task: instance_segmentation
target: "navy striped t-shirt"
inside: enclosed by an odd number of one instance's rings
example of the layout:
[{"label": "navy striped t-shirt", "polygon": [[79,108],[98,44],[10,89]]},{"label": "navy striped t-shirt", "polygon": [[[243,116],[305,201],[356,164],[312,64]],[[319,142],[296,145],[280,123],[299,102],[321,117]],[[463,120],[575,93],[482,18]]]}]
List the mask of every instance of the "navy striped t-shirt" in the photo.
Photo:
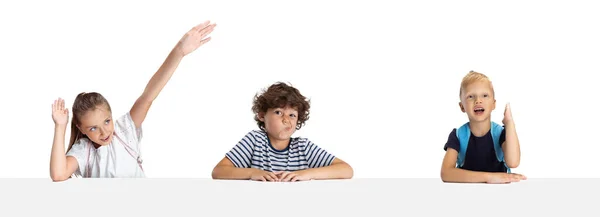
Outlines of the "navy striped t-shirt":
[{"label": "navy striped t-shirt", "polygon": [[238,168],[257,168],[263,170],[272,172],[277,171],[293,171],[329,166],[334,160],[335,156],[322,149],[307,139],[298,137],[294,138],[290,138],[290,144],[283,150],[278,150],[273,147],[270,142],[265,131],[261,130],[254,130],[250,132],[231,149],[225,156]]}]

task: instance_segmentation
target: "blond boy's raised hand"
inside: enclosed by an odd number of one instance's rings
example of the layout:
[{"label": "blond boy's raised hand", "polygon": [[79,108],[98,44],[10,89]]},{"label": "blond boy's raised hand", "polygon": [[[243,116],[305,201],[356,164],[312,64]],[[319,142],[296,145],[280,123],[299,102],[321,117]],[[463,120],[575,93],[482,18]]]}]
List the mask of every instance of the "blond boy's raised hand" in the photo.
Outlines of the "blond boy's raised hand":
[{"label": "blond boy's raised hand", "polygon": [[510,123],[512,123],[513,119],[511,110],[510,105],[510,103],[507,103],[505,109],[504,113],[504,117],[502,121],[504,125],[506,125]]}]

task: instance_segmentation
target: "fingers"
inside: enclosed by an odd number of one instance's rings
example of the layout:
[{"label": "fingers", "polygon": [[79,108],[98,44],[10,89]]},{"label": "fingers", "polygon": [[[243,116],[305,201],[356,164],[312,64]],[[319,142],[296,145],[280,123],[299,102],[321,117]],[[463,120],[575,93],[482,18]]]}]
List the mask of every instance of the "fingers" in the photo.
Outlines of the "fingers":
[{"label": "fingers", "polygon": [[201,46],[206,43],[210,41],[211,39],[211,37],[209,37],[200,41],[199,46]]},{"label": "fingers", "polygon": [[57,99],[53,101],[55,102],[52,104],[52,108],[53,112],[56,111],[61,111],[61,113],[64,109],[64,99],[60,98]]},{"label": "fingers", "polygon": [[523,174],[512,173],[511,175],[515,178],[521,180],[525,180],[527,179],[526,176],[522,175]]},{"label": "fingers", "polygon": [[508,173],[502,177],[499,181],[502,183],[506,183],[519,182],[526,179],[526,177],[520,174],[512,173]]},{"label": "fingers", "polygon": [[281,181],[286,182],[290,181],[298,175],[296,174],[291,172],[287,172],[283,175],[282,176]]},{"label": "fingers", "polygon": [[192,32],[194,31],[197,32],[201,30],[207,26],[210,22],[211,21],[207,20],[206,21],[195,26],[189,31]]},{"label": "fingers", "polygon": [[266,173],[265,175],[267,179],[267,180],[272,181],[278,181],[279,179],[275,173],[271,172]]},{"label": "fingers", "polygon": [[209,34],[213,31],[215,26],[216,26],[216,24],[213,24],[206,26],[198,31],[202,36],[205,36]]},{"label": "fingers", "polygon": [[211,33],[216,25],[217,24],[210,24],[210,21],[205,21],[205,22],[198,25],[192,28],[188,33],[193,34],[197,33],[201,35],[203,39],[203,37]]},{"label": "fingers", "polygon": [[264,174],[263,177],[265,179],[268,181],[275,181],[275,178],[272,177],[271,174],[267,173],[268,174]]}]

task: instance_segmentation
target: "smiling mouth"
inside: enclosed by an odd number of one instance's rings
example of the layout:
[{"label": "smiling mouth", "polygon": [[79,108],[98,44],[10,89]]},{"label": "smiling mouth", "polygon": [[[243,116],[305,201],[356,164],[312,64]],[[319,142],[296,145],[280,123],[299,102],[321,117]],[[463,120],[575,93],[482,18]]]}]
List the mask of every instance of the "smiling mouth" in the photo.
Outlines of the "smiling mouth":
[{"label": "smiling mouth", "polygon": [[106,137],[107,138],[101,139],[101,141],[106,142],[107,142],[110,137],[110,135]]}]

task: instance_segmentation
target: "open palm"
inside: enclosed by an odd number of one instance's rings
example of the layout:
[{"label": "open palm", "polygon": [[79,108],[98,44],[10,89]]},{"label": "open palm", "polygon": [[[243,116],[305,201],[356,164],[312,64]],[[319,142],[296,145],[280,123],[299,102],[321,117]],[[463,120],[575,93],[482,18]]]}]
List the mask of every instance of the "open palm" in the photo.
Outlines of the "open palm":
[{"label": "open palm", "polygon": [[66,125],[68,121],[69,114],[68,110],[64,106],[64,99],[58,98],[59,99],[55,100],[52,106],[52,116],[53,120],[56,125]]},{"label": "open palm", "polygon": [[180,40],[177,46],[177,48],[181,53],[184,56],[192,52],[204,44],[208,42],[211,38],[206,36],[210,34],[213,30],[216,24],[210,24],[210,21],[205,21],[205,22],[194,27],[185,34]]}]

